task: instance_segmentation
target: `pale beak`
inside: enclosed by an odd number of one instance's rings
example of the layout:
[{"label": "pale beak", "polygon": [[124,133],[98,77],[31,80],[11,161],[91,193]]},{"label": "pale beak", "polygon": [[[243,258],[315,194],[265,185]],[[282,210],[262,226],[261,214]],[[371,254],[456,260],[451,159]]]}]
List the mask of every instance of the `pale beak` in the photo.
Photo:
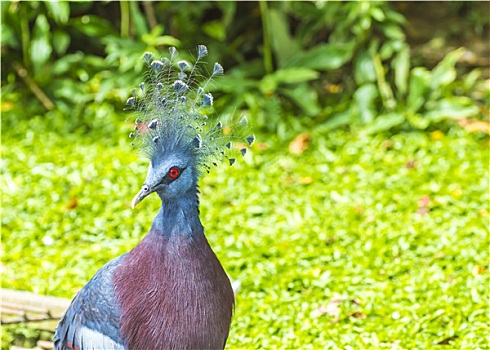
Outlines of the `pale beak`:
[{"label": "pale beak", "polygon": [[146,197],[153,192],[147,184],[143,185],[141,189],[135,196],[132,201],[131,206],[132,204],[132,209]]}]

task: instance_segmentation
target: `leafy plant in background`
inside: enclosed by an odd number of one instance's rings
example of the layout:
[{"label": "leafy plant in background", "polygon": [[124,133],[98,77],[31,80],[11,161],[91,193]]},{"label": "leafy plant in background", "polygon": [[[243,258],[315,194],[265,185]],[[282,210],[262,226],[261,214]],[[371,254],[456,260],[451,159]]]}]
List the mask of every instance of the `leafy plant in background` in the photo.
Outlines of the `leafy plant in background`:
[{"label": "leafy plant in background", "polygon": [[[410,50],[404,34],[405,19],[385,1],[331,2],[194,2],[190,5],[178,2],[105,2],[2,2],[3,23],[2,28],[2,87],[4,120],[14,126],[16,119],[42,117],[52,121],[51,128],[70,131],[103,128],[108,136],[114,134],[114,124],[106,118],[120,111],[141,65],[141,53],[147,50],[158,51],[170,45],[180,47],[182,53],[200,43],[206,43],[215,56],[209,59],[224,62],[227,73],[216,88],[222,94],[215,104],[218,110],[233,114],[238,109],[251,115],[256,128],[277,132],[293,124],[305,126],[322,123],[327,129],[348,126],[375,132],[397,127],[422,129],[444,120],[479,115],[473,102],[461,95],[460,83],[456,81],[455,64],[462,51],[451,54],[432,70],[410,66]],[[477,72],[465,77],[466,92],[476,82]]]},{"label": "leafy plant in background", "polygon": [[[403,47],[392,62],[394,81],[392,85],[385,80],[386,71],[379,58],[379,54],[373,52],[371,56],[376,67],[374,71],[376,77],[374,82],[367,81],[358,88],[354,95],[354,102],[349,112],[361,115],[367,125],[363,130],[368,133],[372,133],[387,130],[394,127],[406,124],[418,129],[426,129],[429,125],[437,123],[447,119],[461,119],[478,116],[479,108],[470,97],[456,95],[454,81],[457,75],[455,65],[459,57],[463,54],[464,50],[459,49],[450,53],[432,70],[422,67],[415,67],[410,69],[408,46]],[[474,80],[478,75],[472,74],[469,80]]]},{"label": "leafy plant in background", "polygon": [[[16,120],[43,115],[54,122],[51,126],[59,131],[63,130],[72,131],[79,129],[96,128],[107,129],[107,135],[113,134],[114,129],[107,117],[115,115],[115,107],[128,96],[128,86],[132,86],[137,72],[142,66],[141,53],[158,45],[178,45],[179,41],[169,36],[162,35],[163,29],[160,25],[150,30],[137,2],[124,2],[108,4],[85,2],[80,3],[32,1],[32,2],[2,2],[1,7],[4,22],[2,26],[3,49],[2,72],[7,81],[2,81],[3,109],[7,116],[6,120],[14,126]],[[105,6],[119,7],[120,21],[115,25],[104,17],[93,14],[104,10]],[[20,79],[28,89],[19,89]],[[18,104],[17,101],[29,100],[30,104]],[[37,98],[29,99],[33,95]]]},{"label": "leafy plant in background", "polygon": [[[223,108],[227,106],[246,106],[257,124],[271,130],[277,130],[281,120],[292,111],[313,118],[321,114],[322,110],[319,98],[321,87],[313,82],[318,80],[322,71],[334,70],[351,60],[354,49],[353,44],[348,42],[332,45],[324,43],[326,23],[334,23],[337,12],[341,6],[337,3],[331,3],[323,8],[312,2],[297,3],[293,2],[284,2],[274,3],[260,2],[259,7],[262,23],[262,57],[241,64],[233,69],[229,73],[220,83],[220,89],[227,94],[220,102]],[[294,33],[292,23],[296,23]]]},{"label": "leafy plant in background", "polygon": [[[362,127],[365,132],[374,133],[402,125],[423,130],[430,125],[448,119],[459,119],[478,116],[480,110],[470,98],[457,95],[455,82],[456,76],[455,64],[464,51],[458,50],[450,54],[432,71],[422,67],[410,68],[410,49],[403,30],[404,18],[384,2],[314,3],[261,3],[264,43],[262,64],[254,61],[233,70],[228,77],[229,83],[221,86],[224,91],[230,95],[230,100],[221,100],[228,105],[246,105],[259,124],[275,128],[282,117],[281,112],[288,109],[288,100],[301,109],[296,114],[309,116],[314,122],[324,121],[327,128],[346,125]],[[466,86],[476,82],[477,75],[476,71],[466,78]],[[295,19],[299,24],[294,27]]]},{"label": "leafy plant in background", "polygon": [[334,116],[327,122],[337,126],[362,124],[364,132],[371,133],[387,130],[399,126],[408,126],[419,129],[426,129],[429,125],[448,119],[461,119],[478,115],[479,109],[471,99],[463,96],[456,96],[454,82],[457,75],[455,67],[457,60],[464,52],[462,48],[449,54],[431,71],[423,67],[410,68],[410,48],[406,41],[402,27],[405,21],[403,17],[382,3],[353,3],[349,12],[351,20],[343,22],[332,35],[333,41],[346,40],[346,26],[351,27],[357,44],[356,51],[353,55],[353,73],[355,84],[355,89],[348,109]]}]

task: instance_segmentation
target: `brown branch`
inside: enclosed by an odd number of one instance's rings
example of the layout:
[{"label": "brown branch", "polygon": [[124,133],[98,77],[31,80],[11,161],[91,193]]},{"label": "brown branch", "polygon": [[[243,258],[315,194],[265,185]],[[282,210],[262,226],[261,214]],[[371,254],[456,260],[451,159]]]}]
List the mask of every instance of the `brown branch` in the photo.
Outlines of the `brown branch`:
[{"label": "brown branch", "polygon": [[147,18],[150,29],[152,29],[156,27],[158,23],[157,22],[155,14],[151,1],[144,1],[143,4],[144,11]]},{"label": "brown branch", "polygon": [[36,82],[30,78],[26,69],[18,62],[15,62],[12,64],[14,69],[19,76],[24,82],[36,97],[43,105],[47,110],[53,110],[55,107],[53,103],[42,90]]}]

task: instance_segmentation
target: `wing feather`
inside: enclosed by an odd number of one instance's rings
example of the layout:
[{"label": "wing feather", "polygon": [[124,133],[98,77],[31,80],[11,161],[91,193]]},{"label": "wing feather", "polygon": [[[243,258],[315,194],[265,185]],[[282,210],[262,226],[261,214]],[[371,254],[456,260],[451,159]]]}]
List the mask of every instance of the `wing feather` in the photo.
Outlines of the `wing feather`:
[{"label": "wing feather", "polygon": [[126,349],[120,336],[119,327],[119,322],[120,312],[118,304],[114,296],[114,290],[112,282],[112,276],[115,268],[117,267],[124,256],[121,256],[111,261],[102,267],[87,284],[83,287],[75,297],[59,323],[54,336],[55,350],[78,350],[113,349],[122,350]]}]

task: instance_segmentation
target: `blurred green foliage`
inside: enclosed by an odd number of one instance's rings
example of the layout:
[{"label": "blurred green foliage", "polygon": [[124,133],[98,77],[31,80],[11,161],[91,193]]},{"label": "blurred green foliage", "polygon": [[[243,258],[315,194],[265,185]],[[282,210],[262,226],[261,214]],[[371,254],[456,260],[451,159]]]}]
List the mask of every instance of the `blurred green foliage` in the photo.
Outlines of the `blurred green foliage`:
[{"label": "blurred green foliage", "polygon": [[[19,119],[42,115],[54,121],[57,114],[64,115],[68,122],[53,127],[71,131],[105,127],[109,135],[113,130],[110,125],[104,125],[103,116],[120,110],[132,87],[138,84],[142,67],[141,56],[144,51],[158,51],[174,45],[186,54],[198,44],[207,44],[211,53],[210,61],[219,61],[229,70],[215,90],[221,96],[215,103],[220,113],[247,113],[256,127],[275,132],[290,124],[308,126],[324,123],[330,128],[345,127],[360,128],[369,133],[387,130],[422,129],[449,120],[481,116],[480,107],[488,108],[488,88],[479,99],[467,98],[475,88],[479,72],[474,70],[462,85],[454,67],[465,50],[461,49],[452,52],[433,69],[411,65],[410,49],[405,33],[406,20],[391,4],[383,1],[335,2],[149,2],[2,2],[2,110],[9,125]],[[473,15],[474,31],[489,27],[484,18]]]}]

